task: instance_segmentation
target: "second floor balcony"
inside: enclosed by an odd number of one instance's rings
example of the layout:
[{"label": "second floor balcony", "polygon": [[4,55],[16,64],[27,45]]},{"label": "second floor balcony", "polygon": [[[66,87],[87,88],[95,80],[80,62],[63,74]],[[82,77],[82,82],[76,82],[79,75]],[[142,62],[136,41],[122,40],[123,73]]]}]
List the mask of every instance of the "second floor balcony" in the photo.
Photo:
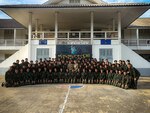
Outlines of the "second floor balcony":
[{"label": "second floor balcony", "polygon": [[122,43],[126,45],[127,46],[150,46],[150,39],[122,39]]},{"label": "second floor balcony", "polygon": [[[32,32],[32,37],[33,41],[35,39],[41,39],[56,40],[54,39],[61,40],[91,40],[91,32],[89,31],[58,31],[57,34],[53,31],[39,31],[37,32]],[[117,40],[118,38],[118,32],[116,31],[94,31],[93,34],[93,40],[108,39]],[[58,36],[55,36],[56,35]]]}]

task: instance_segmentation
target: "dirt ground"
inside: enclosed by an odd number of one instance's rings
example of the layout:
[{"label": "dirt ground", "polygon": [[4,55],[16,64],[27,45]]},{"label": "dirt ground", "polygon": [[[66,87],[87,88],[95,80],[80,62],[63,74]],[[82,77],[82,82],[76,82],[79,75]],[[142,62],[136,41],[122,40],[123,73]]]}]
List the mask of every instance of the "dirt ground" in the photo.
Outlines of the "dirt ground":
[{"label": "dirt ground", "polygon": [[[141,77],[139,81],[138,89],[136,90],[126,90],[112,86],[99,84],[47,84],[41,85],[25,86],[14,88],[10,88],[0,87],[0,113],[150,113],[150,77]],[[76,89],[69,88],[74,85],[79,85],[83,87]],[[0,78],[0,83],[5,80],[4,79],[1,75]]]}]

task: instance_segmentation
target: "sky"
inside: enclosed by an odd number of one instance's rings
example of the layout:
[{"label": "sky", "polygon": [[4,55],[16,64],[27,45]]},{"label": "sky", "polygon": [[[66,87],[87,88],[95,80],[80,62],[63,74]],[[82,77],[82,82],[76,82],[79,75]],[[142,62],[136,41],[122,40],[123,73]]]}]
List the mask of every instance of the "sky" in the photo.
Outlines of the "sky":
[{"label": "sky", "polygon": [[[0,5],[4,5],[19,4],[41,4],[49,0],[0,0]],[[150,3],[150,0],[102,0],[109,3]],[[150,9],[142,15],[141,18],[150,18]],[[11,18],[5,14],[1,11],[0,12],[0,19],[6,19]]]}]

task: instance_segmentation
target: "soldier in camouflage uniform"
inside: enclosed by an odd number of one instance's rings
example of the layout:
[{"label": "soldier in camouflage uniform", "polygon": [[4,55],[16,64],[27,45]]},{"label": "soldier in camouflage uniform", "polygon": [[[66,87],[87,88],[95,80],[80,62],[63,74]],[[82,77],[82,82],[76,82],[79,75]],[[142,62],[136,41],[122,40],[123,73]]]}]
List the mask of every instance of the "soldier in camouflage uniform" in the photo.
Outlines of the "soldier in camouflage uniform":
[{"label": "soldier in camouflage uniform", "polygon": [[128,87],[128,76],[126,71],[124,69],[122,76],[122,87],[123,89],[127,89]]},{"label": "soldier in camouflage uniform", "polygon": [[81,79],[82,83],[86,83],[86,78],[87,74],[85,69],[83,68],[81,75]]}]

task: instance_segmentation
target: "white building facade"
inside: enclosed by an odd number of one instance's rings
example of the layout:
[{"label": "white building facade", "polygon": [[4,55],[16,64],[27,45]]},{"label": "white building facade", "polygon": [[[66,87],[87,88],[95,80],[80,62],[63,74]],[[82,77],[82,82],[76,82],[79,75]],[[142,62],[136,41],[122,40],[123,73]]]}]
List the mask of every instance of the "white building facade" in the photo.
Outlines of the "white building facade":
[{"label": "white building facade", "polygon": [[[150,8],[150,4],[139,3],[117,4],[109,4],[99,0],[50,0],[45,3],[41,5],[1,5],[0,9],[14,19],[23,25],[28,31],[27,35],[28,39],[28,44],[22,47],[15,53],[10,57],[4,61],[0,64],[0,68],[7,68],[17,59],[21,60],[27,58],[34,61],[40,58],[55,58],[61,50],[63,54],[67,54],[64,47],[76,47],[80,49],[85,52],[84,54],[90,53],[93,58],[99,60],[108,58],[107,59],[112,62],[115,60],[131,60],[131,63],[142,72],[143,75],[148,75],[150,67],[150,63],[132,50],[134,48],[126,47],[129,46],[133,47],[133,43],[136,43],[135,47],[139,49],[148,51],[150,50],[150,46],[148,42],[150,38],[139,40],[139,29],[133,30],[127,29],[129,25]],[[136,41],[130,41],[131,37],[136,37]],[[135,32],[134,36],[132,32]],[[139,44],[144,44],[142,46]],[[84,47],[84,50],[81,48]]]}]

